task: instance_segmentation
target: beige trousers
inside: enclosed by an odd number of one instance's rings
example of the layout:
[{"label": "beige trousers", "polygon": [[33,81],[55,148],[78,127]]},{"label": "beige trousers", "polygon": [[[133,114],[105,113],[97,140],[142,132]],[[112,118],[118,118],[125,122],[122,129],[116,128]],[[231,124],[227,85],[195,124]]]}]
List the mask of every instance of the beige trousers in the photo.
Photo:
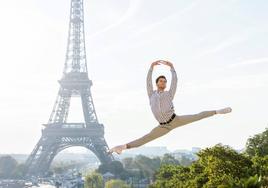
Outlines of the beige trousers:
[{"label": "beige trousers", "polygon": [[203,111],[199,113],[195,114],[185,115],[176,115],[174,119],[169,123],[168,124],[160,125],[160,124],[151,130],[150,132],[143,136],[139,138],[128,143],[127,144],[127,148],[131,148],[138,147],[142,145],[155,139],[164,135],[173,129],[202,119],[212,116],[216,114],[216,112],[215,110],[211,110],[209,111]]}]

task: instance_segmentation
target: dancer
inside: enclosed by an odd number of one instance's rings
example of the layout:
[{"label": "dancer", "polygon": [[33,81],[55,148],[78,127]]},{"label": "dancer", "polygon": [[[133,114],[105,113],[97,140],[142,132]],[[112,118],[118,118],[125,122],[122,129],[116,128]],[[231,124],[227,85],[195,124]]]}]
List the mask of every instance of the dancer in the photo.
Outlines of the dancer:
[{"label": "dancer", "polygon": [[[212,116],[216,114],[224,114],[229,113],[233,110],[229,107],[223,108],[224,109],[202,111],[198,113],[194,114],[186,115],[176,115],[175,113],[174,106],[172,101],[174,97],[176,91],[177,85],[177,75],[173,65],[170,61],[159,60],[152,63],[147,74],[147,92],[150,102],[151,109],[154,116],[159,123],[156,127],[153,128],[150,132],[143,136],[137,139],[132,141],[125,144],[116,146],[108,150],[108,154],[115,152],[118,154],[121,154],[123,150],[129,149],[131,148],[138,147],[153,140],[166,134],[170,131],[178,127]],[[157,77],[156,82],[157,89],[153,90],[152,80],[152,76],[153,68],[157,65],[161,64],[166,65],[170,67],[170,69],[172,76],[170,88],[167,92],[165,89],[167,80],[165,76],[161,75]]]}]

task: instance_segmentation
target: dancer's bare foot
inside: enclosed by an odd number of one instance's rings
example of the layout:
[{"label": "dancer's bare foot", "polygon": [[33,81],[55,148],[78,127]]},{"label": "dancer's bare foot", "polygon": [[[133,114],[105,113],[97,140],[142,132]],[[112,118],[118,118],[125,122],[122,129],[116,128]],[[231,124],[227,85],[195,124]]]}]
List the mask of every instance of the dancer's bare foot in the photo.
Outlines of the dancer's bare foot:
[{"label": "dancer's bare foot", "polygon": [[127,149],[126,144],[122,144],[124,145],[119,145],[114,147],[109,150],[108,151],[109,155],[110,154],[114,152],[118,153],[116,154],[121,154],[124,149]]},{"label": "dancer's bare foot", "polygon": [[232,109],[231,107],[227,107],[222,109],[216,110],[216,114],[224,114],[229,113],[233,110]]}]

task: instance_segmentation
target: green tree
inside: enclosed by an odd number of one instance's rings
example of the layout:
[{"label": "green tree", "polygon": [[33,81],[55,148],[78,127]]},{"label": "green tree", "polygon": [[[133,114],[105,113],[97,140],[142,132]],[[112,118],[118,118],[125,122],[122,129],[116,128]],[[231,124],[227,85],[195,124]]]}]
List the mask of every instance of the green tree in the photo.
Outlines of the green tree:
[{"label": "green tree", "polygon": [[257,187],[256,179],[259,179],[254,176],[253,163],[248,156],[237,152],[229,146],[225,146],[221,144],[218,144],[213,147],[200,150],[197,154],[198,156],[198,160],[194,161],[190,166],[186,167],[179,165],[164,165],[160,167],[156,174],[156,180],[152,187],[160,188],[161,187],[179,187],[184,188],[184,187],[207,188],[217,188],[218,186],[225,187],[231,187],[229,188],[238,187],[253,186]]},{"label": "green tree", "polygon": [[246,148],[245,153],[252,157],[254,156],[258,156],[263,157],[267,155],[268,155],[268,128],[266,128],[264,132],[257,134],[254,136],[249,138],[246,143]]},{"label": "green tree", "polygon": [[104,174],[104,173],[109,172],[113,173],[114,174],[120,174],[124,169],[123,164],[119,161],[115,160],[117,161],[113,161],[109,163],[104,163],[100,165],[99,166],[97,170],[97,172]]},{"label": "green tree", "polygon": [[166,153],[167,154],[163,154],[165,155],[163,156],[161,161],[161,165],[167,164],[171,164],[178,165],[179,163],[180,162],[176,159],[175,158],[175,157],[170,154]]},{"label": "green tree", "polygon": [[184,166],[190,166],[193,161],[187,157],[186,156],[182,156],[180,160],[179,158],[179,163]]},{"label": "green tree", "polygon": [[15,174],[15,170],[18,164],[16,160],[12,157],[10,155],[7,155],[0,157],[0,178],[14,178]]},{"label": "green tree", "polygon": [[23,163],[21,163],[17,165],[14,171],[14,178],[23,178],[25,174],[25,164]]},{"label": "green tree", "polygon": [[267,128],[261,133],[257,134],[252,137],[249,138],[246,143],[246,148],[244,153],[249,156],[250,156],[254,164],[253,165],[255,172],[256,173],[260,175],[260,180],[261,178],[262,185],[268,186],[268,128]]},{"label": "green tree", "polygon": [[104,163],[100,165],[99,166],[97,170],[95,171],[102,174],[103,174],[107,172],[109,172],[115,175],[117,177],[115,178],[125,179],[129,176],[128,173],[129,175],[128,170],[127,172],[123,166],[123,165],[120,161],[114,160],[116,161],[113,161],[109,163]]},{"label": "green tree", "polygon": [[154,173],[159,169],[161,161],[160,157],[155,157],[151,158],[143,155],[138,155],[134,157],[136,158],[125,158],[123,161],[125,168],[125,169],[128,173],[127,174],[128,177],[135,177],[140,179],[145,178],[153,178]]},{"label": "green tree", "polygon": [[101,174],[94,172],[89,173],[91,174],[86,175],[85,180],[85,188],[103,188],[104,184],[103,178]]},{"label": "green tree", "polygon": [[105,184],[105,188],[131,188],[130,186],[123,181],[121,180],[115,179],[114,179],[107,181]]},{"label": "green tree", "polygon": [[153,187],[152,185],[151,187],[160,188],[164,187],[167,188],[181,187],[181,188],[186,186],[187,183],[190,178],[190,170],[188,167],[184,167],[180,165],[174,165],[168,164],[160,167],[159,171],[157,171],[156,175],[156,179],[157,179]]},{"label": "green tree", "polygon": [[261,157],[257,156],[253,156],[251,160],[253,161],[253,168],[255,171],[255,173],[259,175],[261,179],[263,185],[268,185],[268,156]]},{"label": "green tree", "polygon": [[137,155],[135,158],[134,162],[137,168],[141,171],[144,178],[149,178],[153,177],[154,173],[159,169],[161,160],[160,159],[159,157],[151,158],[148,157],[143,155]]},{"label": "green tree", "polygon": [[124,166],[124,168],[129,169],[133,168],[133,164],[134,160],[132,157],[126,157],[122,159],[122,162]]},{"label": "green tree", "polygon": [[248,178],[252,173],[251,168],[253,163],[252,162],[249,157],[247,157],[244,155],[239,153],[230,147],[228,146],[223,146],[222,144],[218,144],[213,147],[204,149],[197,153],[197,154],[199,158],[198,159],[199,164],[203,167],[203,173],[208,176],[208,181],[206,184],[209,186],[207,187],[211,186],[220,185],[223,181],[223,183],[229,180],[230,177],[239,179],[242,178]]}]

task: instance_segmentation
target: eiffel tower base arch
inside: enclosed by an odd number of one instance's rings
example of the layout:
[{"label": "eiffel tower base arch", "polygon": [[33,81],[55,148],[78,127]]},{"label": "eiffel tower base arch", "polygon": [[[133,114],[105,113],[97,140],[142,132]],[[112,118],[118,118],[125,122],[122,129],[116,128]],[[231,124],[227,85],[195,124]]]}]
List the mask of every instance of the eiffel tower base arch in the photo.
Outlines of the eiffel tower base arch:
[{"label": "eiffel tower base arch", "polygon": [[75,128],[47,128],[42,131],[42,135],[39,141],[31,154],[26,162],[26,166],[30,167],[26,171],[26,176],[44,176],[46,175],[53,160],[56,155],[61,151],[67,148],[76,146],[80,146],[88,149],[94,153],[101,163],[108,163],[114,160],[113,156],[107,154],[107,148],[108,150],[107,144],[103,136],[103,130],[101,124],[87,128],[79,128],[79,126]]}]

